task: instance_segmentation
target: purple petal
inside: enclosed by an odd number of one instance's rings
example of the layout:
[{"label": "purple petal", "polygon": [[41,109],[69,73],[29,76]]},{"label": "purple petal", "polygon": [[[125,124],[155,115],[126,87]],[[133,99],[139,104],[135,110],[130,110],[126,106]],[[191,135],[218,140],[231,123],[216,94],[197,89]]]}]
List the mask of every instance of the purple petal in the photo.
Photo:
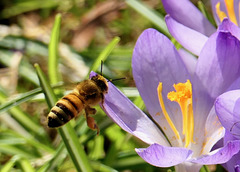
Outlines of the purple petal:
[{"label": "purple petal", "polygon": [[[240,163],[237,165],[235,165],[234,170],[236,172],[240,172]],[[239,155],[240,157],[240,154]]]},{"label": "purple petal", "polygon": [[236,137],[237,136],[232,134],[234,133],[227,131],[229,130],[226,130],[223,141],[225,141],[223,143],[224,145],[228,143],[229,141],[238,140],[240,140]]},{"label": "purple petal", "polygon": [[209,36],[213,33],[214,33],[216,29],[213,26],[203,15],[189,0],[182,0],[178,1],[174,0],[162,0],[162,3],[167,13],[171,15],[172,19],[173,18],[178,22],[186,26],[203,34],[207,36]]},{"label": "purple petal", "polygon": [[[104,97],[104,102],[101,106],[108,116],[123,129],[133,135],[134,135],[145,142],[149,144],[155,143],[159,143],[163,145],[169,146],[168,142],[165,137],[160,131],[158,127],[151,121],[149,117],[148,117],[137,107],[124,95],[110,82],[108,82],[108,92]],[[99,75],[91,70],[90,74],[90,78],[94,76]]]},{"label": "purple petal", "polygon": [[227,91],[235,90],[240,88],[240,77],[239,77],[228,87]]},{"label": "purple petal", "polygon": [[219,32],[211,36],[205,45],[199,57],[196,69],[196,75],[201,81],[203,85],[211,96],[211,97],[215,98],[222,93],[239,77],[240,73],[240,43],[238,39],[237,39],[228,32]]},{"label": "purple petal", "polygon": [[[205,124],[205,128],[204,139],[205,139],[203,144],[204,146],[201,151],[203,153],[201,154],[206,154],[210,152],[215,144],[222,138],[224,137],[225,131],[224,127],[221,124],[216,114],[215,109],[214,107],[213,107],[210,112],[208,116]],[[199,131],[198,130],[198,129],[195,130]]]},{"label": "purple petal", "polygon": [[221,31],[229,32],[234,36],[240,40],[240,28],[233,23],[227,18],[226,17],[220,25],[219,24],[218,30]]},{"label": "purple petal", "polygon": [[185,50],[181,48],[181,49],[178,50],[178,52],[182,58],[183,61],[188,70],[188,72],[192,75],[194,74],[197,62],[197,58]]},{"label": "purple petal", "polygon": [[238,137],[240,140],[240,103],[240,90],[234,90],[225,93],[221,95],[216,99],[215,106],[216,112],[220,121],[225,128],[230,132],[233,134],[239,134],[235,136]]},{"label": "purple petal", "polygon": [[[195,156],[209,153],[213,148],[218,141],[222,138],[224,137],[225,130],[219,121],[215,112],[215,110],[213,106],[211,110],[207,115],[206,115],[200,111],[201,112],[194,112],[194,138],[195,144],[191,144],[191,149],[194,153]],[[223,144],[222,144],[218,146],[221,147],[222,147]],[[204,109],[204,108],[205,107],[201,108]]]},{"label": "purple petal", "polygon": [[181,163],[185,161],[192,155],[192,151],[188,149],[184,148],[174,147],[165,147],[158,144],[153,144],[147,148],[145,148],[135,149],[139,156],[140,156],[148,163],[158,167],[169,167],[174,166]]},{"label": "purple petal", "polygon": [[209,155],[204,155],[196,160],[192,160],[191,162],[196,163],[208,165],[215,164],[220,164],[225,163],[231,159],[233,155],[234,155],[238,153],[240,149],[240,140],[234,140],[236,141],[231,141],[226,144],[223,148],[216,150],[212,152],[211,151]]},{"label": "purple petal", "polygon": [[169,145],[168,142],[157,126],[152,122],[153,121],[137,107],[124,95],[110,82],[108,84],[109,87],[108,92],[104,97],[104,102],[102,106],[103,109],[109,117],[123,129],[126,131],[142,140],[148,144],[157,143],[164,145]]},{"label": "purple petal", "polygon": [[93,71],[91,71],[89,75],[89,78],[92,78],[94,76],[99,75]]},{"label": "purple petal", "polygon": [[[228,171],[229,172],[236,172],[235,169],[235,167],[238,168],[237,165],[240,165],[240,152],[239,152],[233,156],[227,163],[221,165],[224,166]],[[226,133],[224,137],[224,144],[226,144],[230,141],[235,140],[240,140],[238,139],[231,133],[227,131],[226,132]]]},{"label": "purple petal", "polygon": [[160,107],[158,98],[157,89],[159,82],[163,82],[163,99],[170,117],[178,129],[182,128],[181,127],[181,112],[177,103],[172,102],[167,99],[167,93],[173,90],[173,84],[181,82],[185,82],[191,78],[180,56],[174,46],[168,38],[154,29],[147,29],[139,37],[134,49],[132,61],[132,67],[133,75],[136,85],[143,100],[148,110],[151,115],[160,126],[169,125],[162,119],[166,119],[161,116],[162,112]]},{"label": "purple petal", "polygon": [[196,31],[179,23],[172,18],[169,15],[165,17],[165,20],[169,31],[174,38],[185,48],[196,55],[199,56],[200,53],[202,49],[208,38],[209,37],[207,37],[199,32]]},{"label": "purple petal", "polygon": [[[218,96],[228,89],[231,84],[240,76],[240,44],[238,39],[237,39],[228,32],[217,32],[211,36],[206,43],[199,57],[198,62],[196,67],[195,78],[193,86],[193,98],[196,102],[194,108],[196,119],[204,119],[209,112],[212,107],[216,97]],[[202,126],[204,124],[197,123],[196,125]]]}]

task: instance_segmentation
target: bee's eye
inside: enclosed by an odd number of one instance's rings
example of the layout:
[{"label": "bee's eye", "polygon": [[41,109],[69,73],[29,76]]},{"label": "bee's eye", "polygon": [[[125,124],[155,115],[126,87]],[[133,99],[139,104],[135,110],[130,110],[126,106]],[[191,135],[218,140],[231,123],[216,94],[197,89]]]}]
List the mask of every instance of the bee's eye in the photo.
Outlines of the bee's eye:
[{"label": "bee's eye", "polygon": [[101,88],[101,91],[106,92],[108,88],[107,87],[106,83],[101,79],[100,79],[96,76],[91,78],[94,82],[95,82],[97,86]]},{"label": "bee's eye", "polygon": [[103,91],[107,91],[107,86],[104,81],[100,80],[97,80],[97,84],[101,89]]}]

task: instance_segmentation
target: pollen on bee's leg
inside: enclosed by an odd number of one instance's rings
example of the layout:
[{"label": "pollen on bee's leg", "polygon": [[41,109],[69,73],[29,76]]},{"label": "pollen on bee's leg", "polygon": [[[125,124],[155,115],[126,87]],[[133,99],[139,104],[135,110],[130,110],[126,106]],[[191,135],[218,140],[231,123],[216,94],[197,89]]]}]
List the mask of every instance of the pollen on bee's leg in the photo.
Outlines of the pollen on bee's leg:
[{"label": "pollen on bee's leg", "polygon": [[100,131],[96,123],[95,122],[94,118],[87,115],[86,114],[86,119],[88,127],[93,130],[97,130],[97,134],[99,134],[99,130]]}]

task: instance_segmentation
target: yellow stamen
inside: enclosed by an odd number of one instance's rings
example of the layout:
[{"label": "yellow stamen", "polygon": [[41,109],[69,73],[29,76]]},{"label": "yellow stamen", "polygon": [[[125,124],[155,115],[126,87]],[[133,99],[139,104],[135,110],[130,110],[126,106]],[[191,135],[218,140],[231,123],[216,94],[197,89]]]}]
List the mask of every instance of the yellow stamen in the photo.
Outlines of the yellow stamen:
[{"label": "yellow stamen", "polygon": [[[238,8],[239,10],[240,8],[240,3],[239,1]],[[238,16],[240,19],[240,9],[239,12]]]},{"label": "yellow stamen", "polygon": [[175,134],[178,140],[180,138],[179,134],[175,126],[169,116],[165,108],[164,102],[162,96],[162,83],[160,82],[157,89],[158,93],[159,102],[162,109],[162,111],[165,117],[171,128]]},{"label": "yellow stamen", "polygon": [[[232,22],[238,26],[238,25],[234,9],[234,0],[224,0],[226,8],[229,18]],[[218,2],[215,7],[216,11],[217,14],[220,21],[222,22],[225,17],[226,19],[227,15],[225,12],[221,11],[220,7],[221,3],[219,2]]]},{"label": "yellow stamen", "polygon": [[175,87],[176,92],[172,91],[173,92],[168,93],[168,99],[172,101],[176,101],[179,105],[181,109],[183,117],[183,130],[182,132],[185,136],[185,147],[188,147],[189,143],[192,142],[193,142],[194,124],[194,119],[192,105],[192,88],[191,83],[188,79],[186,83],[182,83],[174,84],[174,89]]},{"label": "yellow stamen", "polygon": [[[192,131],[190,136],[191,138],[191,142],[195,143],[194,142],[193,138],[194,130],[194,118],[192,104],[193,103],[191,103],[188,108],[188,114],[192,114],[190,115],[189,116],[189,120],[190,124],[189,128],[190,127],[188,131]],[[192,102],[192,100],[190,101]]]},{"label": "yellow stamen", "polygon": [[218,2],[215,7],[216,9],[216,14],[217,14],[220,21],[222,22],[224,18],[228,17],[227,16],[226,13],[220,10],[220,2]]},{"label": "yellow stamen", "polygon": [[229,18],[234,24],[238,25],[234,9],[234,0],[224,0],[226,7],[229,17]]}]

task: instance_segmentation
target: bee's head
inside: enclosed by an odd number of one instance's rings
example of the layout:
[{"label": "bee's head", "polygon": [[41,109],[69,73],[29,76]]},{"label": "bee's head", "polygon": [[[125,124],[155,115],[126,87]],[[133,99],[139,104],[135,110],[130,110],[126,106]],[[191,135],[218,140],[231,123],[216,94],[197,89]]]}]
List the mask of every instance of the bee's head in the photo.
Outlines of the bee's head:
[{"label": "bee's head", "polygon": [[97,75],[99,74],[96,75],[91,77],[91,81],[92,79],[101,90],[103,93],[107,93],[108,89],[108,84],[106,79],[101,75]]}]

